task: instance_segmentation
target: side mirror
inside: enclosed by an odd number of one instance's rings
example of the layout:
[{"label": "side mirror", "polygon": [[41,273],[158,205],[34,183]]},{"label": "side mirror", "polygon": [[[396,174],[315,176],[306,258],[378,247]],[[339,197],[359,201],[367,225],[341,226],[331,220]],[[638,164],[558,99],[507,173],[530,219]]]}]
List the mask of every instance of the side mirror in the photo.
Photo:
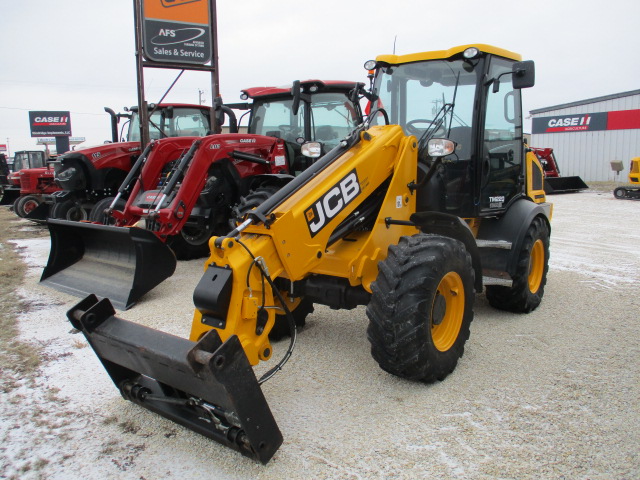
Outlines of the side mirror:
[{"label": "side mirror", "polygon": [[534,61],[528,59],[527,61],[517,62],[512,65],[512,81],[514,89],[519,89],[533,87],[535,83],[535,66]]},{"label": "side mirror", "polygon": [[293,115],[297,115],[298,113],[301,97],[300,84],[300,80],[294,80],[291,91],[292,97],[293,97],[292,108]]}]

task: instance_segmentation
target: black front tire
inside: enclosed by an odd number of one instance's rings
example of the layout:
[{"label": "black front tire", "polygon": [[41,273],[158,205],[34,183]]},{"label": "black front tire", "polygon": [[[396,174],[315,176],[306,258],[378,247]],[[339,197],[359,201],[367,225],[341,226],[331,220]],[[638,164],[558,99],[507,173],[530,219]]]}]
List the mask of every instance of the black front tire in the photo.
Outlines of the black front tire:
[{"label": "black front tire", "polygon": [[50,217],[55,219],[59,219],[73,221],[80,221],[87,220],[89,216],[87,212],[80,203],[70,199],[59,203],[55,203],[52,207]]},{"label": "black front tire", "polygon": [[550,235],[549,227],[546,221],[540,217],[536,217],[528,229],[518,256],[516,271],[511,287],[491,285],[486,287],[486,296],[489,302],[494,308],[519,313],[529,313],[538,307],[542,299],[548,270]]},{"label": "black front tire", "polygon": [[24,218],[32,211],[40,205],[42,201],[38,196],[32,195],[25,195],[17,199],[14,204],[14,211],[19,217]]},{"label": "black front tire", "polygon": [[188,260],[200,258],[208,256],[210,252],[208,244],[209,240],[213,234],[211,226],[202,227],[191,227],[183,226],[180,232],[167,238],[167,244],[174,252],[178,260]]},{"label": "black front tire", "polygon": [[[308,298],[302,298],[291,313],[292,313],[298,331],[302,329],[305,325],[307,316],[314,312],[314,305]],[[291,331],[286,314],[277,314],[273,328],[269,333],[269,337],[270,341],[277,341],[289,336],[290,336]]]},{"label": "black front tire", "polygon": [[628,194],[626,188],[622,187],[618,187],[614,190],[613,194],[615,198],[620,199],[626,199]]},{"label": "black front tire", "polygon": [[387,258],[379,263],[379,273],[376,281],[371,284],[372,296],[366,311],[369,321],[367,336],[371,346],[371,353],[382,369],[399,377],[427,382],[442,380],[455,369],[459,358],[463,355],[465,343],[469,336],[475,297],[472,261],[462,242],[451,238],[426,234],[418,234],[411,237],[402,237],[397,245],[390,246]]}]

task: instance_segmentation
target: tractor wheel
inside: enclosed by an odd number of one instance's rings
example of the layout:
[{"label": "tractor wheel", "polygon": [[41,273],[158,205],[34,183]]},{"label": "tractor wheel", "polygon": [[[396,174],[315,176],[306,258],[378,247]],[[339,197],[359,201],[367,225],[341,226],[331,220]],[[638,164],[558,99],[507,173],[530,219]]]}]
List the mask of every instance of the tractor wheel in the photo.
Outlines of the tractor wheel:
[{"label": "tractor wheel", "polygon": [[14,210],[16,214],[20,217],[24,218],[32,211],[40,205],[41,200],[38,196],[32,195],[27,195],[18,198],[14,204]]},{"label": "tractor wheel", "polygon": [[[113,201],[115,197],[105,197],[97,202],[90,211],[89,215],[89,219],[91,222],[104,224],[107,225],[114,225],[115,221],[112,216],[106,217],[105,214],[105,210],[110,206]],[[119,199],[116,204],[114,209],[119,211],[123,210],[126,204],[125,200]]]},{"label": "tractor wheel", "polygon": [[208,225],[204,227],[193,227],[183,226],[180,232],[167,238],[167,244],[174,252],[178,260],[187,260],[205,257],[209,255],[209,249],[208,242],[213,233],[211,227]]},{"label": "tractor wheel", "polygon": [[[306,317],[314,311],[314,305],[309,299],[305,298],[296,299],[296,301],[292,306],[288,306],[294,318],[296,326],[298,330],[302,329],[306,323]],[[290,329],[287,317],[283,314],[277,314],[273,328],[269,333],[269,339],[272,341],[277,341],[289,336],[290,336]]]},{"label": "tractor wheel", "polygon": [[60,203],[56,203],[52,206],[50,217],[55,219],[59,219],[73,221],[80,221],[87,220],[88,216],[87,212],[80,204],[73,200],[67,200]]},{"label": "tractor wheel", "polygon": [[245,196],[241,197],[239,202],[232,210],[232,217],[230,221],[232,228],[243,221],[244,216],[251,210],[257,207],[277,192],[281,187],[281,185],[271,184],[263,184],[252,190]]},{"label": "tractor wheel", "polygon": [[613,194],[616,199],[626,199],[628,194],[626,188],[622,187],[617,187],[616,189],[615,187]]},{"label": "tractor wheel", "polygon": [[451,238],[426,234],[418,234],[410,237],[402,237],[397,245],[390,246],[387,258],[379,263],[379,273],[376,281],[371,284],[372,296],[366,311],[370,321],[367,332],[373,357],[383,370],[403,378],[428,382],[442,380],[453,371],[464,351],[464,345],[469,336],[475,298],[474,283],[474,272],[470,255],[460,241]]},{"label": "tractor wheel", "polygon": [[519,256],[512,287],[496,286],[486,286],[486,296],[490,304],[498,309],[519,313],[529,313],[538,307],[542,299],[548,270],[550,234],[546,221],[538,217],[532,222],[527,231]]}]

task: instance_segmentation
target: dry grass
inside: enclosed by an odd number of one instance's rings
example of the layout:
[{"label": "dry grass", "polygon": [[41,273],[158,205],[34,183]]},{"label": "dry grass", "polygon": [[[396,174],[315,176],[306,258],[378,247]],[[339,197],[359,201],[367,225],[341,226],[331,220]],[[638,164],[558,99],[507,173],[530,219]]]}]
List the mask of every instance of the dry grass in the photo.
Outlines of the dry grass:
[{"label": "dry grass", "polygon": [[27,377],[33,375],[40,363],[40,355],[37,348],[18,339],[18,330],[16,320],[17,314],[29,308],[14,292],[15,287],[22,283],[26,269],[24,264],[17,254],[15,245],[8,241],[32,237],[42,237],[48,234],[46,228],[31,225],[24,220],[19,219],[5,207],[0,207],[0,265],[0,375],[3,379],[2,389],[12,388],[14,375],[20,377]]}]

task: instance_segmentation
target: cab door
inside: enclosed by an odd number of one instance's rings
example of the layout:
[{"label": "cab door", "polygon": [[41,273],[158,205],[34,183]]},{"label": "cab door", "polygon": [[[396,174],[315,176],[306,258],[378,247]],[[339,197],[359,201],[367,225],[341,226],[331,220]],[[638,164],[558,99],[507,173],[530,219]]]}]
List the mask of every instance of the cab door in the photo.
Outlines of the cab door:
[{"label": "cab door", "polygon": [[[480,174],[480,213],[484,216],[496,214],[504,210],[511,200],[522,192],[524,179],[523,170],[522,111],[520,89],[513,89],[511,75],[513,62],[499,57],[491,57],[487,77],[495,80],[485,87],[486,91],[484,114],[484,125],[481,131],[482,139]],[[494,86],[497,81],[499,86],[497,90]]]}]

